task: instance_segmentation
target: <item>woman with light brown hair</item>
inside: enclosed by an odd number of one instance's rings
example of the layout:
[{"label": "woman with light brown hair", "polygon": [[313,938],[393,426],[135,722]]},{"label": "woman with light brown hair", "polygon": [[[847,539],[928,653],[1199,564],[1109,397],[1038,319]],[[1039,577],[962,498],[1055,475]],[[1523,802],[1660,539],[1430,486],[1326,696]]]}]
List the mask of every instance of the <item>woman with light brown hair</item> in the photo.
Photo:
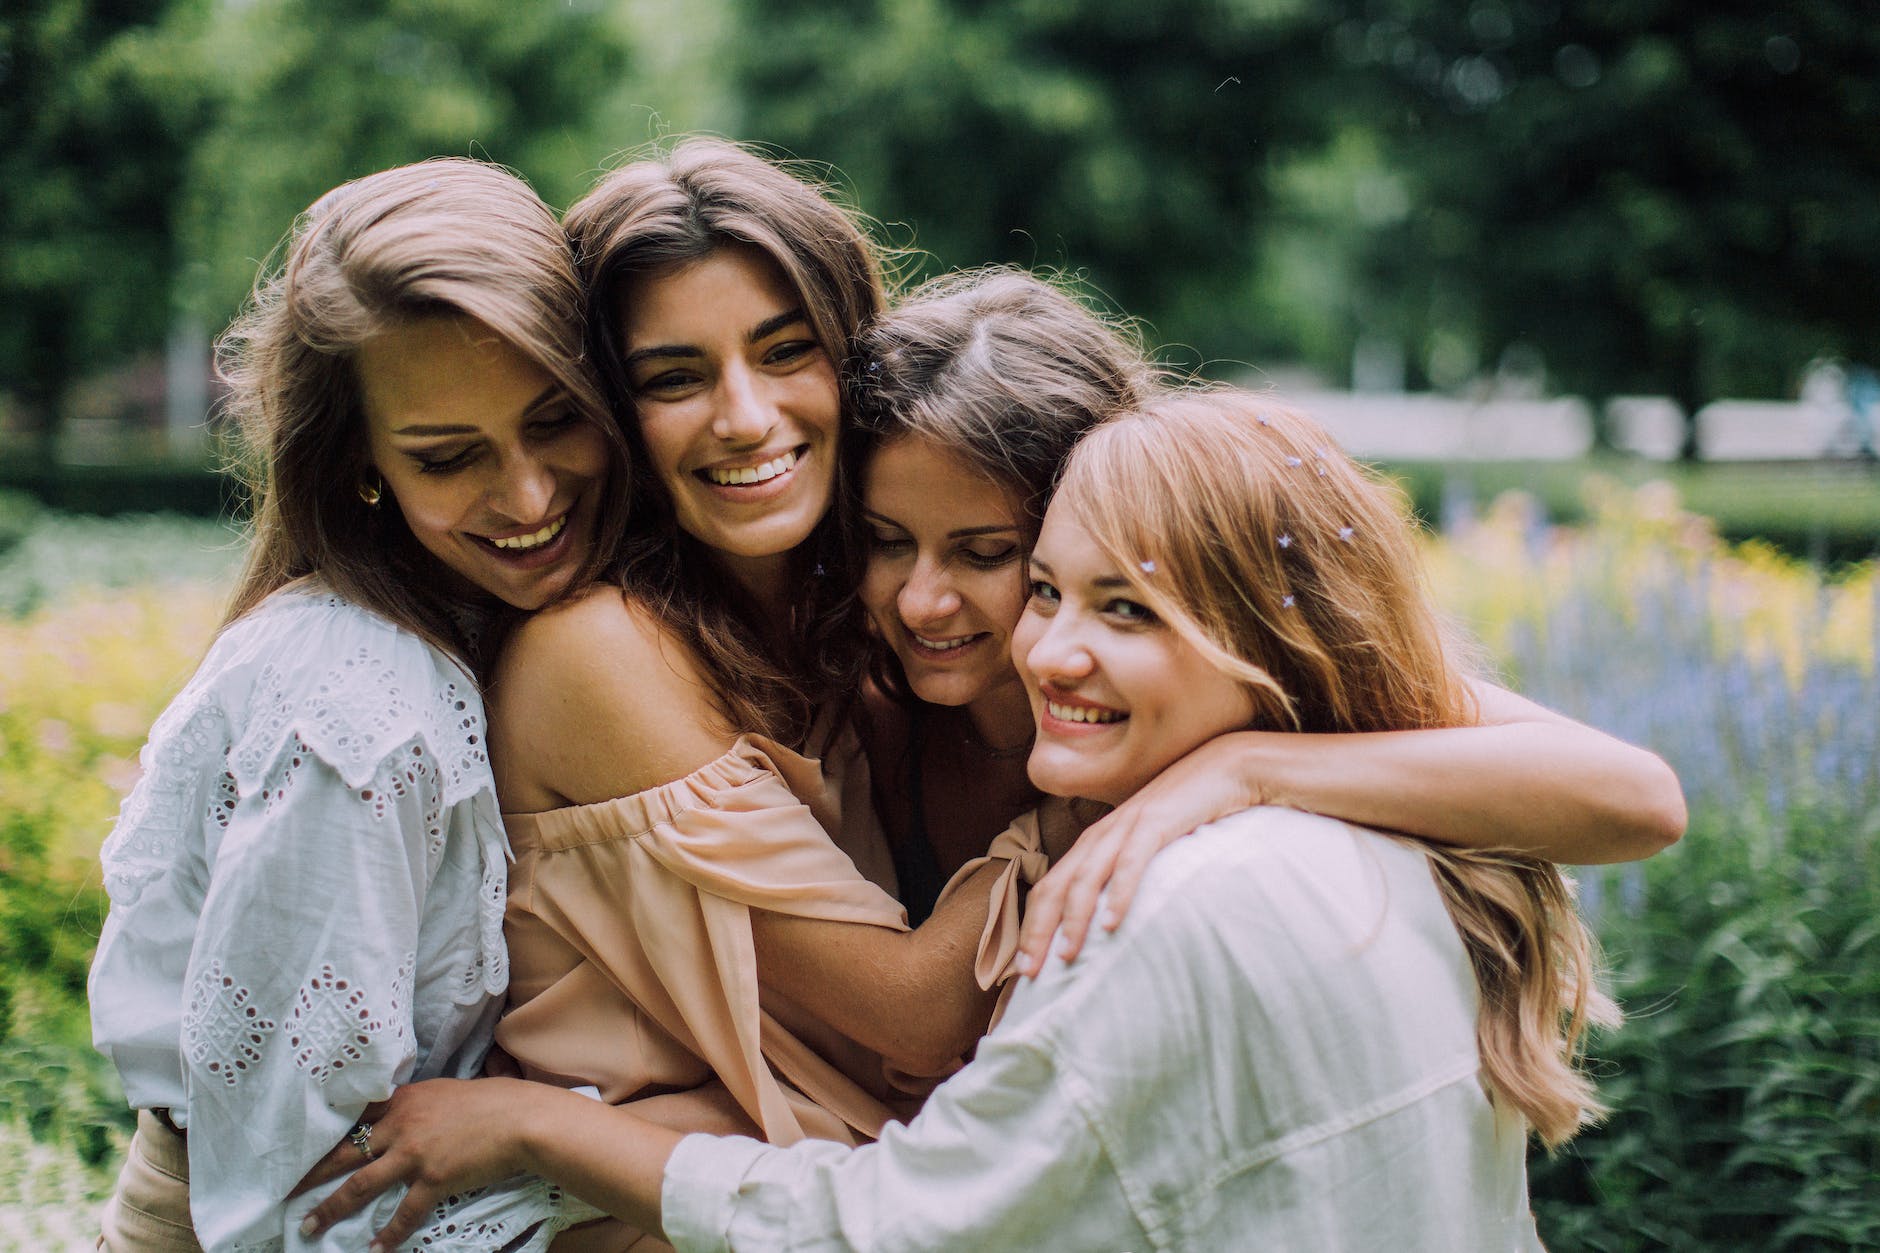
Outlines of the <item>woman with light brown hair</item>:
[{"label": "woman with light brown hair", "polygon": [[[400,1178],[420,1181],[408,1208],[435,1190],[531,1169],[688,1250],[1054,1248],[1539,1248],[1524,1181],[1529,1133],[1555,1147],[1599,1111],[1573,1059],[1583,1025],[1612,1016],[1592,982],[1591,948],[1556,869],[1518,853],[1448,848],[1289,809],[1260,807],[1225,816],[1156,857],[1128,919],[1021,986],[971,1064],[939,1088],[913,1122],[860,1149],[807,1141],[790,1147],[668,1131],[542,1085],[422,1084],[393,1098],[388,1160],[365,1167],[314,1214],[325,1222]],[[1465,667],[1422,591],[1409,520],[1390,491],[1350,463],[1312,422],[1243,392],[1169,394],[1096,428],[1074,451],[1029,559],[1030,594],[1012,649],[1038,727],[1028,769],[1044,792],[1120,807],[1200,746],[1242,730],[1301,736],[1467,729],[1476,719]]]},{"label": "woman with light brown hair", "polygon": [[[117,1251],[300,1247],[285,1200],[308,1166],[336,1145],[373,1155],[362,1111],[404,1081],[479,1072],[508,980],[500,917],[508,857],[487,756],[479,680],[508,620],[560,598],[610,562],[627,454],[582,358],[582,288],[556,218],[520,178],[477,161],[439,160],[373,174],[327,193],[303,215],[220,350],[251,469],[253,516],[247,562],[226,621],[197,672],[152,728],[140,778],[101,854],[112,905],[92,966],[90,1000],[96,1045],[115,1063],[140,1123],[105,1220],[102,1248]],[[442,1207],[426,1219],[428,1234],[464,1249],[538,1249],[583,1210],[540,1181],[516,1181]],[[358,1249],[375,1223],[334,1230],[319,1247]]]}]

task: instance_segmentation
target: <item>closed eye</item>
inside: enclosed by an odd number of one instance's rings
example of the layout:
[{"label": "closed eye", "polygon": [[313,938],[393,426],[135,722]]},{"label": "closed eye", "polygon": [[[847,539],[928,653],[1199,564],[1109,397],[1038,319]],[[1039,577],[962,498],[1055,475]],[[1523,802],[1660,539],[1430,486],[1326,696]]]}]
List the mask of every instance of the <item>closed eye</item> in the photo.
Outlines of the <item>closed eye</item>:
[{"label": "closed eye", "polygon": [[872,550],[889,553],[907,551],[912,545],[912,541],[905,535],[890,534],[871,531],[869,535],[869,543]]},{"label": "closed eye", "polygon": [[478,451],[478,446],[473,445],[454,454],[446,456],[429,456],[414,452],[409,454],[417,466],[420,473],[429,474],[442,474],[466,467],[473,461]]},{"label": "closed eye", "polygon": [[1008,544],[991,551],[969,548],[961,549],[961,555],[972,566],[983,569],[997,569],[1008,565],[1019,556],[1021,550],[1017,544]]}]

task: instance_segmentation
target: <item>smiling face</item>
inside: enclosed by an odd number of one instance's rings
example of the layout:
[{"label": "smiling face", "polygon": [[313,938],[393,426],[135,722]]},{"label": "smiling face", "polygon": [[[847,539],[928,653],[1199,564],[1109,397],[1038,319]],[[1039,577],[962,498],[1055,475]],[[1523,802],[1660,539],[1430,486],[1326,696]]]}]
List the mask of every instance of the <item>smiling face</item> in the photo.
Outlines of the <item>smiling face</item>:
[{"label": "smiling face", "polygon": [[1247,726],[1255,712],[1249,694],[1137,600],[1126,579],[1066,508],[1051,508],[1031,560],[1031,595],[1014,635],[1013,652],[1038,722],[1038,736],[1028,764],[1032,781],[1046,793],[1119,804],[1176,760],[1218,734]]},{"label": "smiling face", "polygon": [[466,317],[442,316],[409,322],[367,339],[354,361],[367,421],[368,455],[386,490],[381,508],[399,508],[415,539],[452,574],[460,592],[486,592],[520,609],[539,609],[568,588],[590,553],[609,458],[606,435],[579,415],[553,380],[488,328]]},{"label": "smiling face", "polygon": [[641,277],[624,285],[620,300],[623,359],[648,458],[670,498],[679,527],[717,552],[752,591],[776,591],[763,585],[783,577],[787,553],[806,540],[832,503],[841,400],[834,363],[813,332],[801,300],[774,262],[755,248],[729,244],[692,263]]},{"label": "smiling face", "polygon": [[871,548],[860,594],[873,623],[901,663],[912,693],[926,702],[953,706],[976,705],[1002,690],[1015,701],[1018,679],[1012,664],[1011,635],[1025,603],[1023,510],[1013,494],[933,441],[910,435],[887,441],[869,460],[864,491],[864,512]]}]

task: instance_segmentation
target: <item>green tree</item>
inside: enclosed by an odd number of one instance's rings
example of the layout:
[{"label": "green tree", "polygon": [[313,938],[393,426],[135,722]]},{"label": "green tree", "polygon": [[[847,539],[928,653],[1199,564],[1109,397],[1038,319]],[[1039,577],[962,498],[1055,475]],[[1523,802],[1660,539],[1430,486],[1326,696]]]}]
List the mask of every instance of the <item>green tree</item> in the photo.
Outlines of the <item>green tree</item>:
[{"label": "green tree", "polygon": [[1277,159],[1320,140],[1336,88],[1325,75],[1328,10],[1314,0],[1090,0],[989,5],[972,0],[787,0],[759,3],[740,3],[736,71],[745,93],[745,134],[836,165],[852,180],[866,206],[890,220],[912,224],[911,239],[940,268],[1000,260],[1083,271],[1122,306],[1152,319],[1159,339],[1184,341],[1205,356],[1239,356],[1285,344],[1285,334],[1264,323],[1252,298],[1269,171]]},{"label": "green tree", "polygon": [[0,274],[0,384],[46,420],[55,420],[70,383],[125,357],[158,348],[180,324],[213,333],[234,312],[294,215],[336,184],[384,167],[437,155],[483,156],[519,168],[556,204],[584,188],[610,149],[646,137],[651,110],[635,101],[630,54],[635,28],[627,16],[592,1],[518,6],[496,0],[253,0],[238,5],[205,0],[19,0],[0,21],[0,113],[11,142],[0,150],[0,201],[5,233]]},{"label": "green tree", "polygon": [[380,169],[441,154],[489,158],[521,171],[553,202],[560,203],[584,185],[605,149],[592,131],[598,105],[630,68],[626,36],[598,4],[511,5],[500,0],[260,0],[226,7],[190,33],[205,60],[219,66],[213,118],[192,143],[180,218],[182,251],[190,266],[183,294],[197,314],[216,325],[232,311],[254,279],[256,264],[283,236],[294,215],[333,185]]},{"label": "green tree", "polygon": [[63,390],[74,376],[162,343],[171,316],[175,207],[191,133],[202,117],[203,99],[188,53],[161,27],[167,11],[199,6],[196,0],[12,0],[0,22],[0,125],[8,139],[0,148],[0,216],[5,238],[0,253],[0,377],[41,424],[55,419]]},{"label": "green tree", "polygon": [[1786,396],[1811,357],[1869,355],[1880,338],[1880,214],[1880,30],[1870,14],[1839,0],[1802,0],[1782,6],[1697,4],[1691,0],[1482,0],[1470,6],[1396,0],[1340,27],[1335,43],[1350,63],[1372,69],[1390,104],[1375,110],[1388,161],[1407,181],[1412,212],[1368,237],[1361,281],[1407,340],[1427,346],[1436,336],[1462,337],[1490,362],[1515,343],[1534,346],[1559,384],[1595,397],[1635,391],[1664,392],[1690,413],[1717,396]]}]

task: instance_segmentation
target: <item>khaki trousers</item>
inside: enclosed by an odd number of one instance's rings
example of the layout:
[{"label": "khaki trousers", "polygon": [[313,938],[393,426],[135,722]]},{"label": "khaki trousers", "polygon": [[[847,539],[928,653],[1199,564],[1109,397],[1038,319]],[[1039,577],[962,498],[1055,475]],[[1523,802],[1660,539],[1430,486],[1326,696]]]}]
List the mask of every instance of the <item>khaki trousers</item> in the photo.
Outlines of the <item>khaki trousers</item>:
[{"label": "khaki trousers", "polygon": [[138,1124],[115,1190],[104,1210],[98,1248],[106,1253],[202,1253],[190,1219],[186,1144],[184,1138],[164,1125],[153,1113],[139,1110]]}]

